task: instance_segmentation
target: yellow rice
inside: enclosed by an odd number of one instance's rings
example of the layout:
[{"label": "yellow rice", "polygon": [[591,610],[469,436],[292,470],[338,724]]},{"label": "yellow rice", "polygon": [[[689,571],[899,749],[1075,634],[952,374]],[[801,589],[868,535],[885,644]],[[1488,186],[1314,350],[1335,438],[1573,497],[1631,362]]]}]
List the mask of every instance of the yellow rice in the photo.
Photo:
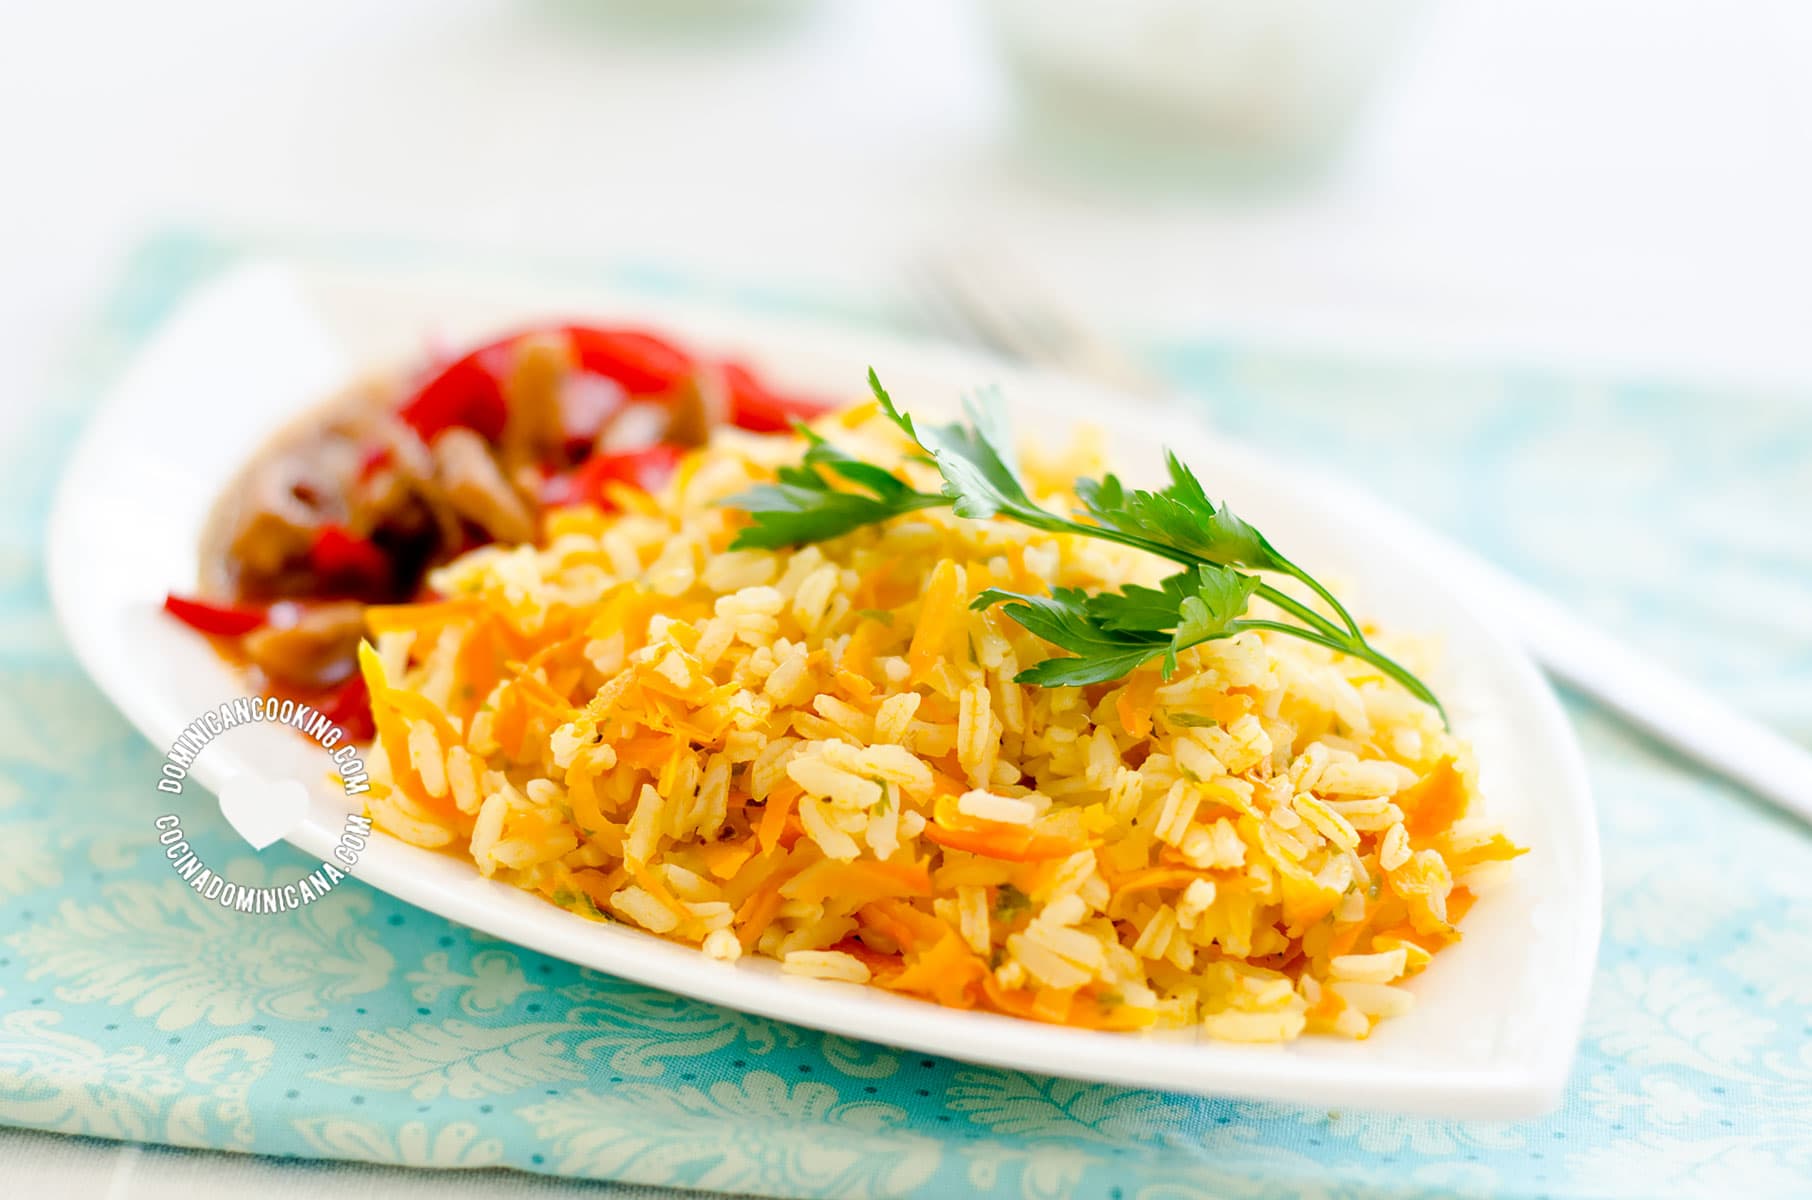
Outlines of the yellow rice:
[{"label": "yellow rice", "polygon": [[[1312,1030],[1360,1037],[1413,1002],[1403,983],[1460,936],[1455,923],[1518,849],[1478,818],[1471,753],[1432,712],[1365,664],[1282,635],[1247,633],[1186,652],[1168,682],[1155,662],[1116,682],[1075,690],[1016,685],[1018,670],[1055,652],[999,612],[968,609],[981,589],[1110,588],[1163,573],[1146,555],[1098,541],[927,511],[819,545],[775,552],[726,549],[745,517],[719,504],[800,455],[800,441],[726,434],[690,457],[658,497],[622,489],[617,514],[575,509],[550,513],[541,545],[475,550],[431,578],[442,602],[373,610],[365,669],[379,731],[369,811],[378,825],[406,842],[468,853],[479,870],[591,918],[626,923],[729,960],[760,954],[803,976],[877,985],[938,1002],[1099,1029],[1194,1026],[1219,1039],[1278,1042]],[[836,441],[931,491],[938,481],[868,405],[819,422]],[[1081,449],[1026,469],[1051,509],[1069,510],[1068,481],[1103,468]]]}]

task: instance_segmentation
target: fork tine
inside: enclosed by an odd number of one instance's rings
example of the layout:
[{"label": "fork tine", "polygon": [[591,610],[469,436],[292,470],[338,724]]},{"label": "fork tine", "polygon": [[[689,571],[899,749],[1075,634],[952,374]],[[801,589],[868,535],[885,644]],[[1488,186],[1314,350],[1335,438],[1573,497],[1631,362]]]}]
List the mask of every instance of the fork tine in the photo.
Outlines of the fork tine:
[{"label": "fork tine", "polygon": [[951,342],[1000,353],[1000,348],[982,335],[979,329],[952,301],[951,292],[923,262],[914,262],[906,271],[906,280],[922,330]]},{"label": "fork tine", "polygon": [[1012,356],[1033,361],[1054,361],[1061,352],[1061,339],[1053,334],[1049,322],[1042,320],[1040,310],[1012,294],[1010,285],[1002,282],[1009,277],[1003,272],[989,270],[979,255],[952,251],[926,259],[927,272],[955,310],[991,345]]},{"label": "fork tine", "polygon": [[1155,398],[1168,394],[1165,385],[1056,299],[1049,289],[1039,288],[1029,275],[1017,270],[999,250],[983,250],[972,254],[949,251],[926,255],[915,272],[946,324],[953,319],[965,325],[972,339],[1017,359],[1092,377],[1118,388]]}]

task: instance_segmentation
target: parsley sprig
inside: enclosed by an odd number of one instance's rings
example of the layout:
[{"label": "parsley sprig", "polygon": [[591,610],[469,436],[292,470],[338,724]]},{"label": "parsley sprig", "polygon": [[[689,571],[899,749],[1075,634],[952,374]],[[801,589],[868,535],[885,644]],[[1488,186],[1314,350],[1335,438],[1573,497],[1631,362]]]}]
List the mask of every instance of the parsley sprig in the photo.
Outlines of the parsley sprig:
[{"label": "parsley sprig", "polygon": [[[872,369],[868,381],[885,415],[921,449],[944,479],[940,493],[919,492],[885,468],[855,458],[801,425],[808,447],[800,465],[779,470],[776,483],[760,485],[725,502],[753,517],[731,548],[772,548],[821,541],[910,512],[949,505],[958,516],[975,519],[1001,518],[1042,530],[1113,541],[1173,561],[1182,568],[1155,587],[1136,585],[1095,593],[1061,587],[1042,597],[989,588],[972,603],[979,610],[999,604],[1011,619],[1072,656],[1044,660],[1018,673],[1017,681],[1048,686],[1077,686],[1115,680],[1154,658],[1162,658],[1165,678],[1174,672],[1181,650],[1250,630],[1286,634],[1368,662],[1440,712],[1439,700],[1419,678],[1369,643],[1356,620],[1327,588],[1275,549],[1256,529],[1208,496],[1197,476],[1173,454],[1166,453],[1169,484],[1156,492],[1128,488],[1113,474],[1075,483],[1081,507],[1071,518],[1047,511],[1031,497],[1020,475],[1003,412],[993,397],[965,399],[963,422],[924,424],[898,409]],[[1267,581],[1264,573],[1297,579],[1325,603],[1332,619]],[[1253,596],[1266,601],[1291,620],[1247,615]]]}]

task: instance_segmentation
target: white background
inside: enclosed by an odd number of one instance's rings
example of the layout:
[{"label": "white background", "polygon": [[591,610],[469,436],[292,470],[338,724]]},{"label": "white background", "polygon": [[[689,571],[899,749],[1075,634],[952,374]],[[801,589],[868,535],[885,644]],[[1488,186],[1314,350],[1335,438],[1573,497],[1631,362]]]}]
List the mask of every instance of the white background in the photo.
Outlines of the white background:
[{"label": "white background", "polygon": [[1154,336],[1252,330],[1306,338],[1503,348],[1536,360],[1575,356],[1715,377],[1812,380],[1812,7],[1787,0],[1453,0],[1437,5],[1344,157],[1318,183],[1266,204],[1185,189],[1156,193],[1051,167],[1026,149],[988,41],[965,0],[822,0],[795,21],[732,38],[647,37],[609,19],[611,0],[351,0],[238,4],[201,0],[13,5],[0,34],[0,279],[0,370],[32,381],[133,238],[158,221],[249,231],[397,233],[489,249],[664,261],[723,278],[885,298],[921,247],[977,232],[999,238],[1110,327]]}]

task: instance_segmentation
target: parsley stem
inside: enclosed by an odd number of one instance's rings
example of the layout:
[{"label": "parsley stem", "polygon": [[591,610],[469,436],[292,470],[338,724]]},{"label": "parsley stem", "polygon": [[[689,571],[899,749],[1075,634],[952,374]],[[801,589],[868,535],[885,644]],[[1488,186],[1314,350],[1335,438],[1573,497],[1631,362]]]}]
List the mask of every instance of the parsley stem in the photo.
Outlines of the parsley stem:
[{"label": "parsley stem", "polygon": [[[1326,601],[1339,614],[1345,629],[1270,584],[1262,584],[1257,592],[1268,601],[1329,636],[1363,640],[1363,635],[1345,608],[1318,582],[1292,563],[1279,557],[1280,571],[1300,580]],[[1197,567],[1207,561],[1198,556],[1165,544],[1105,526],[1084,524],[1060,518],[1052,518],[1052,524],[1027,521],[1051,532],[1068,532],[1114,542],[1145,551],[1187,567]]]},{"label": "parsley stem", "polygon": [[[1322,585],[1293,564],[1280,558],[1280,570],[1302,581],[1334,608],[1346,626],[1344,630],[1327,618],[1270,584],[1261,584],[1258,590],[1260,596],[1325,635],[1343,640],[1356,639],[1363,645],[1363,634],[1345,609]],[[1051,523],[1026,521],[1050,532],[1068,532],[1115,542],[1156,555],[1187,567],[1199,567],[1204,559],[1171,546],[1106,526],[1090,525],[1053,517]]]},{"label": "parsley stem", "polygon": [[[1369,644],[1359,623],[1326,586],[1282,555],[1256,530],[1210,499],[1194,474],[1173,455],[1166,455],[1172,483],[1159,492],[1128,491],[1114,475],[1075,483],[1081,522],[1040,507],[1018,472],[998,403],[965,402],[969,422],[920,427],[896,406],[871,369],[869,384],[887,418],[915,443],[943,479],[941,494],[917,492],[893,470],[852,457],[801,425],[808,448],[800,466],[779,469],[776,480],[725,501],[748,512],[753,522],[738,532],[732,548],[774,547],[820,541],[915,510],[950,505],[959,518],[1000,518],[1049,533],[1070,534],[1116,543],[1182,566],[1156,590],[1142,585],[1092,597],[1079,588],[1054,588],[1046,599],[988,589],[977,606],[1010,601],[1007,611],[1021,626],[1074,656],[1049,659],[1019,674],[1022,681],[1067,686],[1106,682],[1161,653],[1173,670],[1176,650],[1249,630],[1281,633],[1368,663],[1447,719],[1431,690],[1410,671]],[[1298,623],[1242,616],[1255,596]],[[1288,575],[1313,594],[1300,599],[1267,581],[1270,575]]]},{"label": "parsley stem", "polygon": [[1313,630],[1269,620],[1242,618],[1232,624],[1241,629],[1265,630],[1293,636],[1350,657],[1355,657],[1372,664],[1415,696],[1435,709],[1446,722],[1446,711],[1434,694],[1410,671],[1362,640],[1329,637]]},{"label": "parsley stem", "polygon": [[[1373,665],[1432,707],[1446,720],[1445,711],[1436,697],[1413,673],[1370,645],[1349,613],[1326,588],[1294,564],[1279,556],[1280,570],[1305,583],[1341,616],[1345,629],[1270,584],[1262,583],[1256,593],[1310,627],[1304,628],[1279,622],[1241,619],[1240,627],[1264,628],[1302,638],[1342,654],[1357,657]],[[1200,566],[1204,559],[1164,544],[1104,526],[1087,525],[1035,510],[1041,520],[1027,520],[1028,514],[1018,514],[1020,521],[1053,532],[1070,532],[1127,545],[1186,566]]]},{"label": "parsley stem", "polygon": [[1290,561],[1277,555],[1277,560],[1281,569],[1286,573],[1306,585],[1331,607],[1347,630],[1354,637],[1363,640],[1363,634],[1358,624],[1347,610],[1324,585]]},{"label": "parsley stem", "polygon": [[1269,584],[1262,583],[1256,591],[1259,596],[1325,635],[1345,640],[1360,636],[1356,629],[1349,633],[1301,602]]}]

